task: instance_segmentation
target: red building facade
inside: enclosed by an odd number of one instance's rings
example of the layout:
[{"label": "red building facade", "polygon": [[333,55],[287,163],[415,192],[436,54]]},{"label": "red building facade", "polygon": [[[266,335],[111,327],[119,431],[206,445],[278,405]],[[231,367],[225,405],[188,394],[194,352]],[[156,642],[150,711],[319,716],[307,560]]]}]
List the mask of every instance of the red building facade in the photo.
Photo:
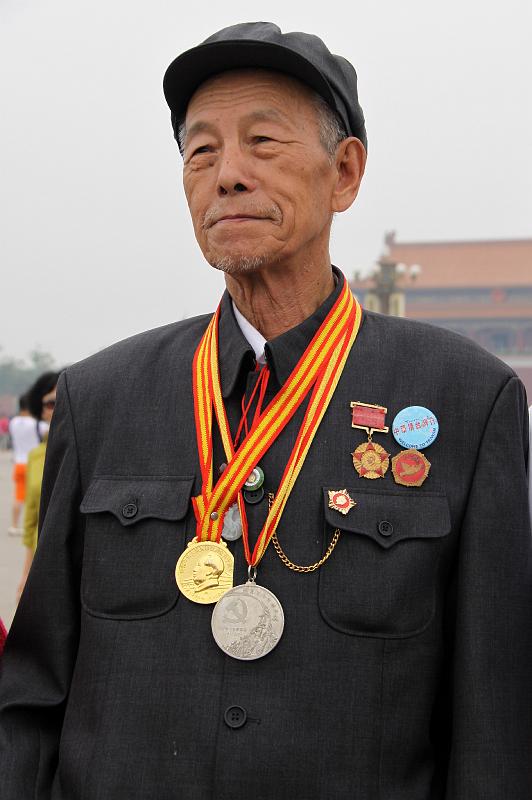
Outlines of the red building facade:
[{"label": "red building facade", "polygon": [[510,240],[418,243],[414,242],[397,243],[394,234],[386,236],[387,252],[376,275],[363,281],[355,280],[351,285],[366,306],[379,310],[379,273],[384,270],[391,272],[394,281],[392,299],[388,304],[390,312],[442,326],[467,336],[511,365],[526,384],[529,400],[532,404],[532,239]]}]

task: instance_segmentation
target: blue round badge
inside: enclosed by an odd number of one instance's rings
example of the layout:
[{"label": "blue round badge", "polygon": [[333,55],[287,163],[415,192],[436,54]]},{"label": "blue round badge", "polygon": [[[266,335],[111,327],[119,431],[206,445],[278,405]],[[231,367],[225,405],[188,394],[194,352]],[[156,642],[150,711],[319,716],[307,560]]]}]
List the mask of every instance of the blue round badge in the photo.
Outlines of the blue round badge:
[{"label": "blue round badge", "polygon": [[401,410],[396,416],[393,422],[392,427],[393,436],[400,445],[406,448],[421,450],[426,448],[434,442],[439,432],[439,424],[437,418],[429,409],[419,406],[411,406]]}]

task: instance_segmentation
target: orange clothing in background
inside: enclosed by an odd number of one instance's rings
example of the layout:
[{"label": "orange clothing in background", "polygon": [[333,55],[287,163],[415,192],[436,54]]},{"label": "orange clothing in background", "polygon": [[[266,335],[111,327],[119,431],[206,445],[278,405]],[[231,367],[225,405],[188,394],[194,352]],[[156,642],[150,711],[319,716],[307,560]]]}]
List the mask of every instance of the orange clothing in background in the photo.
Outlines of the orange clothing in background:
[{"label": "orange clothing in background", "polygon": [[13,471],[13,480],[15,487],[15,500],[22,503],[25,501],[26,485],[26,463],[15,463]]}]

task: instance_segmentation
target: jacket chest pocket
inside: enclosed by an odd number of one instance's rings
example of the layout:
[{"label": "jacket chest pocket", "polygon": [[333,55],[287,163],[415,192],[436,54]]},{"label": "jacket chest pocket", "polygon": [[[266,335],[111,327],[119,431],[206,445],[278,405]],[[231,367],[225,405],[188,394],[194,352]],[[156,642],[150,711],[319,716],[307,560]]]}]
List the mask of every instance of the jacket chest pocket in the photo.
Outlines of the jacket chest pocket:
[{"label": "jacket chest pocket", "polygon": [[324,491],[325,517],[325,540],[329,541],[335,528],[341,529],[341,536],[335,551],[327,564],[319,572],[319,602],[321,615],[331,627],[346,634],[387,638],[403,638],[421,633],[430,623],[434,616],[439,563],[444,537],[452,530],[448,504],[445,494],[422,492],[381,493],[359,488],[346,488],[357,505],[345,516],[328,506],[328,486]]},{"label": "jacket chest pocket", "polygon": [[80,506],[81,512],[86,515],[85,539],[81,585],[81,600],[86,611],[95,616],[118,619],[138,619],[158,616],[170,610],[177,602],[178,592],[174,576],[176,562],[184,547],[186,518],[194,477],[118,477],[104,476],[93,480]]}]

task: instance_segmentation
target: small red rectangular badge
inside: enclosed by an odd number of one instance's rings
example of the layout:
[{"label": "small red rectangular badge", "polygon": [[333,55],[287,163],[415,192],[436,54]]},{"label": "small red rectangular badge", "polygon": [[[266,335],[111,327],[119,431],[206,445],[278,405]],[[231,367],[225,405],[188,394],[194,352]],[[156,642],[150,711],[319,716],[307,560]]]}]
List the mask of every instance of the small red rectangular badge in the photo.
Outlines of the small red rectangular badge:
[{"label": "small red rectangular badge", "polygon": [[387,433],[389,429],[385,424],[385,420],[387,411],[386,407],[358,402],[351,402],[352,412],[352,427],[358,428],[372,432],[374,431]]}]

